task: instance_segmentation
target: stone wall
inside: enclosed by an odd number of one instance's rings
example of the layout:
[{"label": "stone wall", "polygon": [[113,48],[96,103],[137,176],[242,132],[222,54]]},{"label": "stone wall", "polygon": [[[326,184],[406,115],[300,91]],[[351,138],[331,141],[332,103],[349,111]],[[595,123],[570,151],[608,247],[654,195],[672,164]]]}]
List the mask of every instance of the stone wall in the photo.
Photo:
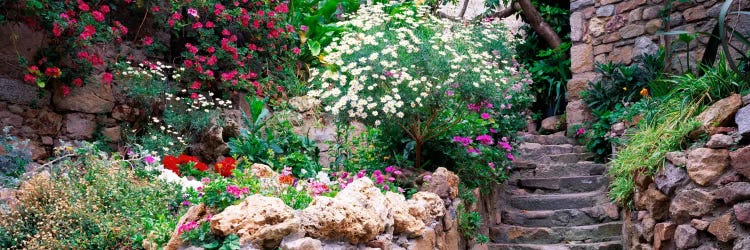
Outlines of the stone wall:
[{"label": "stone wall", "polygon": [[[595,63],[613,62],[627,64],[638,61],[643,53],[653,53],[665,45],[667,37],[657,34],[669,26],[672,31],[682,30],[690,32],[711,32],[716,23],[721,5],[724,1],[714,0],[695,0],[684,3],[673,1],[668,25],[665,21],[667,0],[571,0],[571,18],[570,16],[572,46],[571,51],[571,64],[572,78],[568,83],[568,104],[566,112],[568,125],[582,124],[592,120],[590,113],[581,99],[579,93],[588,87],[588,81],[596,81],[597,75],[594,71]],[[671,43],[675,53],[668,62],[674,71],[685,71],[688,46],[683,43]],[[690,64],[692,69],[704,54],[706,44],[709,40],[708,36],[702,35],[690,44]],[[750,18],[729,17],[728,22],[744,33],[750,32]],[[735,0],[731,10],[747,9],[750,4],[749,0]]]},{"label": "stone wall", "polygon": [[654,177],[636,176],[635,210],[625,214],[624,239],[631,249],[750,249],[750,146],[737,145],[741,138],[750,136],[750,106],[746,105],[750,97],[745,97],[745,107],[740,109],[736,116],[730,114],[743,105],[738,94],[720,101],[701,115],[702,117],[713,109],[728,114],[728,120],[735,120],[739,127],[735,128],[722,127],[711,129],[714,133],[706,143],[702,143],[691,149],[680,152],[671,152],[667,154],[664,168],[658,171]]}]

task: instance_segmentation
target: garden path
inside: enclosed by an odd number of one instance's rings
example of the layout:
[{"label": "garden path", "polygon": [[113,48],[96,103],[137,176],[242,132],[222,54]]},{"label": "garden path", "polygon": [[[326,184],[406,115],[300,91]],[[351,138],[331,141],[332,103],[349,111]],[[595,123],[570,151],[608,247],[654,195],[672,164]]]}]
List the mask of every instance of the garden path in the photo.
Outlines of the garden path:
[{"label": "garden path", "polygon": [[618,207],[610,202],[607,196],[608,179],[605,165],[588,161],[593,155],[584,151],[585,147],[578,145],[575,140],[564,136],[563,132],[551,135],[524,135],[524,141],[520,146],[520,155],[514,163],[514,167],[501,195],[500,204],[502,223],[490,229],[489,249],[518,250],[550,250],[554,249],[597,250],[622,249],[621,240],[622,224],[619,219]]}]

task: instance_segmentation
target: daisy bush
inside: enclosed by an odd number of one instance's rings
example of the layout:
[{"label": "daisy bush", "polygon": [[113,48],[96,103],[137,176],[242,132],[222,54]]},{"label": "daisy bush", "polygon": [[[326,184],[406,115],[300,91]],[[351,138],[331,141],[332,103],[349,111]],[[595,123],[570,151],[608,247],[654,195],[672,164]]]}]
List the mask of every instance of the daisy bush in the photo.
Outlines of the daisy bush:
[{"label": "daisy bush", "polygon": [[429,16],[426,9],[407,5],[387,5],[377,4],[362,8],[347,21],[339,23],[349,29],[324,49],[322,59],[325,67],[311,70],[311,81],[317,88],[307,94],[324,102],[324,110],[344,120],[358,120],[388,131],[397,131],[402,134],[384,133],[386,137],[401,138],[404,133],[410,140],[415,152],[414,159],[417,168],[423,164],[422,154],[427,151],[439,151],[461,173],[479,172],[486,179],[502,180],[504,167],[512,160],[512,135],[524,124],[523,113],[533,98],[527,93],[531,82],[527,73],[516,64],[511,55],[511,43],[505,35],[506,31],[500,24],[488,23],[465,25]]}]

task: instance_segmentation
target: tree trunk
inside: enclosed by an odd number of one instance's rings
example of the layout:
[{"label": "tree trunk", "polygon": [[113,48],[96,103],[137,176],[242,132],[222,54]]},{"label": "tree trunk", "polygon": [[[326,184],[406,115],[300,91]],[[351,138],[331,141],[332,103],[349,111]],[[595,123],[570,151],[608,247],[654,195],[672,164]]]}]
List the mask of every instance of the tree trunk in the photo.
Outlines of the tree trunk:
[{"label": "tree trunk", "polygon": [[527,20],[532,27],[547,43],[552,49],[559,47],[563,41],[561,39],[548,23],[545,22],[535,7],[532,5],[531,0],[518,0],[517,2],[520,6],[522,10],[522,14]]},{"label": "tree trunk", "polygon": [[470,0],[464,0],[463,3],[462,8],[459,14],[458,13],[458,18],[460,19],[464,19],[465,14],[469,4]]},{"label": "tree trunk", "polygon": [[422,149],[424,142],[420,141],[415,141],[415,165],[416,169],[421,169],[421,161]]}]

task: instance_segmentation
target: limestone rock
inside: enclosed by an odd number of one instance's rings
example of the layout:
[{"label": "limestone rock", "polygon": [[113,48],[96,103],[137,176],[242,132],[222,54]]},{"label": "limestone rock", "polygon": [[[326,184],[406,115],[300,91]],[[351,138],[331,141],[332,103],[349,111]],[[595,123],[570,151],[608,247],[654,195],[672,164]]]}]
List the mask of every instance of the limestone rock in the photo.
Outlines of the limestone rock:
[{"label": "limestone rock", "polygon": [[263,164],[255,163],[251,165],[251,171],[256,177],[261,178],[272,178],[276,176],[277,174],[270,166]]},{"label": "limestone rock", "polygon": [[689,225],[683,224],[685,225],[680,225],[676,228],[674,237],[676,246],[680,249],[685,249],[699,246],[700,244],[697,237],[697,230]]},{"label": "limestone rock", "polygon": [[563,119],[562,121],[562,116],[559,115],[555,116],[548,117],[542,120],[541,125],[541,129],[544,131],[551,132],[555,132],[563,130],[562,128],[564,123]]},{"label": "limestone rock", "polygon": [[669,212],[669,197],[668,197],[658,190],[657,191],[655,185],[649,185],[648,189],[639,195],[636,201],[636,208],[640,209],[644,209],[648,210],[652,217],[657,220],[661,220],[667,216]]},{"label": "limestone rock", "polygon": [[431,249],[435,249],[436,245],[436,235],[435,230],[431,228],[427,228],[424,233],[422,237],[412,240],[408,243],[408,249],[424,249],[426,250]]},{"label": "limestone rock", "polygon": [[675,189],[688,183],[689,179],[686,170],[682,168],[678,167],[673,164],[669,162],[665,162],[664,167],[657,172],[654,178],[654,182],[657,188],[663,193],[667,195],[671,195]]},{"label": "limestone rock", "polygon": [[724,242],[728,242],[738,237],[736,230],[737,230],[736,226],[732,223],[733,219],[733,215],[731,211],[726,213],[710,223],[708,230],[709,232],[717,237],[720,241]]},{"label": "limestone rock", "polygon": [[347,185],[345,189],[341,191],[336,195],[336,199],[349,203],[357,205],[374,212],[386,229],[393,226],[394,222],[393,214],[391,210],[393,208],[388,206],[386,198],[377,187],[376,188],[370,178],[360,178]]},{"label": "limestone rock", "polygon": [[588,122],[593,121],[593,117],[590,111],[586,105],[583,100],[578,100],[574,101],[570,101],[566,107],[566,117],[568,126],[578,124],[583,124]]},{"label": "limestone rock", "polygon": [[645,27],[642,25],[632,24],[624,27],[619,30],[620,34],[622,38],[626,39],[636,37],[641,35],[645,33]]},{"label": "limestone rock", "polygon": [[728,124],[737,111],[742,107],[742,100],[740,94],[734,94],[726,98],[720,100],[716,102],[695,118],[702,124],[702,129],[705,131],[710,129],[714,127],[721,126]]},{"label": "limestone rock", "polygon": [[750,146],[746,146],[730,153],[731,165],[738,173],[746,177],[746,178],[750,178]]},{"label": "limestone rock", "polygon": [[74,113],[64,115],[64,124],[65,126],[64,135],[71,139],[77,140],[88,139],[92,139],[97,126],[95,121],[95,116],[91,114]]},{"label": "limestone rock", "polygon": [[688,156],[687,168],[688,174],[693,181],[704,186],[708,184],[722,174],[729,162],[729,151],[726,149],[719,149],[699,148],[691,151]]},{"label": "limestone rock", "polygon": [[713,195],[718,199],[722,199],[724,203],[728,205],[732,205],[736,203],[750,198],[750,183],[746,182],[732,182],[713,191]]},{"label": "limestone rock", "polygon": [[445,208],[444,201],[440,197],[433,193],[427,192],[418,192],[413,195],[411,199],[407,201],[408,203],[409,213],[416,218],[421,220],[426,223],[429,223],[433,220],[444,215],[445,213]]},{"label": "limestone rock", "polygon": [[339,239],[343,239],[353,244],[357,244],[370,241],[384,231],[384,225],[379,217],[373,210],[364,208],[358,204],[352,204],[340,200],[322,196],[318,196],[313,201],[306,209],[302,210],[300,214],[302,226],[307,235],[316,238],[331,239],[335,240]]},{"label": "limestone rock", "polygon": [[210,221],[212,230],[215,233],[224,236],[231,234],[235,234],[239,236],[241,245],[249,244],[251,243],[261,247],[273,247],[278,246],[282,238],[298,230],[300,224],[299,219],[295,215],[295,211],[284,203],[281,199],[274,197],[267,197],[257,194],[248,197],[240,204],[230,206],[220,213],[213,216]]},{"label": "limestone rock", "polygon": [[458,188],[459,178],[457,175],[443,167],[440,167],[432,174],[430,179],[427,183],[422,186],[420,190],[437,194],[441,198],[456,198],[458,194]]},{"label": "limestone rock", "polygon": [[281,250],[323,250],[322,241],[308,237],[303,238],[295,239],[296,240],[287,241],[285,237],[280,246]]},{"label": "limestone rock", "polygon": [[88,83],[81,87],[75,87],[70,89],[70,93],[65,97],[59,87],[53,96],[53,103],[58,110],[65,111],[69,111],[89,113],[106,113],[111,112],[114,106],[114,98],[111,85],[99,83]]},{"label": "limestone rock", "polygon": [[706,147],[716,149],[727,148],[733,144],[734,142],[733,137],[728,135],[722,134],[716,134],[711,136],[709,140],[706,144]]},{"label": "limestone rock", "polygon": [[393,209],[394,229],[393,234],[397,235],[401,233],[405,233],[411,237],[417,237],[424,234],[425,226],[424,222],[421,220],[416,218],[409,213],[408,204],[403,196],[399,194],[391,192],[387,192],[385,196],[388,206]]},{"label": "limestone rock", "polygon": [[691,218],[700,217],[707,214],[712,211],[715,206],[712,194],[706,191],[698,189],[686,189],[678,192],[672,200],[669,209],[672,219],[678,221],[689,221]]},{"label": "limestone rock", "polygon": [[189,222],[196,221],[203,219],[207,214],[205,205],[202,204],[190,207],[186,213],[178,220],[177,226],[172,233],[170,239],[164,249],[170,250],[174,250],[179,248],[183,246],[185,242],[181,239],[179,230],[179,226]]},{"label": "limestone rock", "polygon": [[750,202],[745,202],[743,203],[736,204],[733,206],[733,210],[735,214],[738,221],[746,225],[750,225]]},{"label": "limestone rock", "polygon": [[578,73],[583,72],[590,71],[594,69],[593,55],[593,47],[589,44],[582,43],[584,44],[579,44],[571,46],[571,54],[576,55],[576,60],[571,60],[571,71],[574,73]]}]

